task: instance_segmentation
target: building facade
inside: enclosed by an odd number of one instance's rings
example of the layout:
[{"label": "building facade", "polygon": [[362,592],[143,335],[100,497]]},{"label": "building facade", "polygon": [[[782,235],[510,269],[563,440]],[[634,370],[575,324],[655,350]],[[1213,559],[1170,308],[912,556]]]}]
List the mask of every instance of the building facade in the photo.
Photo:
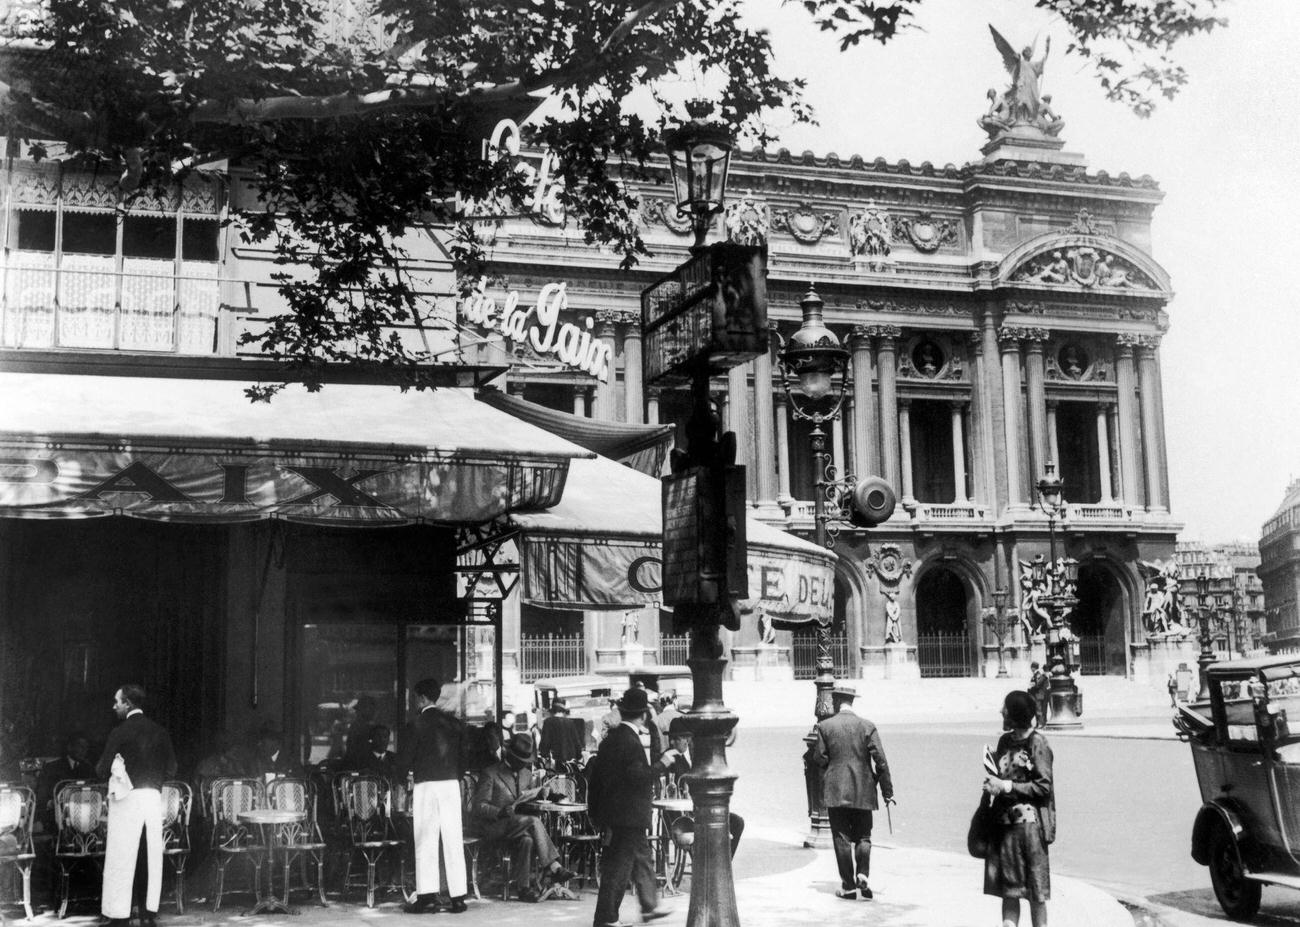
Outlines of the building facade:
[{"label": "building facade", "polygon": [[[1248,542],[1209,544],[1192,541],[1182,541],[1177,544],[1175,559],[1180,577],[1179,595],[1182,614],[1188,619],[1184,624],[1193,631],[1199,631],[1199,623],[1208,614],[1214,647],[1225,657],[1231,654],[1242,656],[1261,653],[1267,639],[1266,613],[1263,586],[1258,573],[1261,561],[1259,547]],[[1201,574],[1210,578],[1208,591],[1212,599],[1200,602],[1196,580]]]},{"label": "building facade", "polygon": [[1300,609],[1297,604],[1300,599],[1300,480],[1293,480],[1276,512],[1263,526],[1260,537],[1258,574],[1262,587],[1266,629],[1265,643],[1272,652],[1292,652],[1300,647]]},{"label": "building facade", "polygon": [[[772,351],[714,383],[716,405],[737,439],[754,514],[791,532],[811,536],[814,482],[808,423],[793,417],[777,364],[778,345],[799,326],[800,304],[813,284],[828,323],[852,353],[843,414],[830,427],[834,467],[841,473],[883,475],[901,501],[890,521],[869,531],[843,527],[834,544],[839,557],[832,607],[837,670],[842,676],[979,675],[996,662],[997,643],[982,620],[1002,587],[1017,610],[1024,563],[1051,549],[1080,561],[1077,608],[1072,619],[1082,672],[1158,678],[1193,652],[1169,635],[1147,633],[1142,563],[1172,564],[1179,525],[1171,511],[1164,436],[1160,342],[1168,328],[1169,278],[1151,254],[1151,218],[1163,195],[1151,178],[1088,172],[1081,158],[1048,146],[1029,152],[1013,144],[990,144],[984,158],[961,167],[755,150],[732,157],[728,204],[710,236],[766,246]],[[643,233],[654,255],[630,271],[619,270],[617,257],[593,250],[557,215],[485,225],[484,238],[513,291],[488,292],[498,305],[536,305],[539,319],[553,309],[611,360],[601,377],[461,310],[465,354],[510,363],[509,392],[551,407],[610,421],[683,423],[690,407],[687,393],[643,381],[639,292],[686,257],[690,223],[677,215],[668,187],[640,187]],[[814,645],[802,632],[772,632],[755,619],[730,638],[733,670],[811,675]],[[547,633],[575,640],[618,632],[579,614],[548,612],[522,607],[518,648]],[[1066,510],[1051,524],[1037,502],[1036,484],[1050,461],[1063,479]],[[1005,641],[1019,673],[1034,650],[1018,629]],[[906,656],[885,646],[886,615],[896,609]],[[648,623],[672,646],[670,628],[650,615]]]}]

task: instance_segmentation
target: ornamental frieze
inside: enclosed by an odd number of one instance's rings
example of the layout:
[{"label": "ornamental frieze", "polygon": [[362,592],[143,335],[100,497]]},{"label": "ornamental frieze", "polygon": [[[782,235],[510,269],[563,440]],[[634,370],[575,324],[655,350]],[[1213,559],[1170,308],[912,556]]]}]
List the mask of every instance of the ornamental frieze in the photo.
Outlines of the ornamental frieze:
[{"label": "ornamental frieze", "polygon": [[892,217],[890,225],[891,240],[898,242],[907,241],[917,250],[923,253],[933,253],[946,244],[955,244],[958,239],[956,222],[945,219],[936,219],[928,212],[923,212],[912,218]]},{"label": "ornamental frieze", "polygon": [[676,203],[670,200],[646,197],[641,199],[640,210],[643,221],[648,225],[661,224],[677,235],[685,235],[691,232],[691,220],[689,216],[679,213]]},{"label": "ornamental frieze", "polygon": [[798,207],[773,210],[771,216],[771,229],[787,232],[801,244],[815,244],[825,237],[837,236],[840,232],[840,215],[836,212],[816,212],[809,205],[803,204]]},{"label": "ornamental frieze", "polygon": [[766,244],[771,224],[769,209],[765,202],[755,199],[751,193],[746,193],[737,201],[726,207],[724,218],[724,226],[728,240],[737,244],[748,246],[760,246]]},{"label": "ornamental frieze", "polygon": [[997,335],[998,341],[1003,343],[1024,341],[1045,342],[1051,336],[1048,329],[1034,326],[1004,325],[998,329]]},{"label": "ornamental frieze", "polygon": [[952,316],[967,315],[969,310],[953,304],[943,303],[903,302],[893,300],[875,299],[859,300],[856,304],[856,309],[864,311],[936,316]]},{"label": "ornamental frieze", "polygon": [[1010,277],[1011,282],[1026,282],[1059,285],[1076,285],[1086,288],[1101,288],[1151,290],[1156,289],[1154,282],[1130,262],[1109,252],[1090,247],[1068,247],[1045,253],[1019,266]]},{"label": "ornamental frieze", "polygon": [[57,175],[51,172],[23,172],[15,173],[12,189],[13,202],[25,205],[55,208],[58,198],[58,184]]},{"label": "ornamental frieze", "polygon": [[61,192],[64,209],[79,209],[114,210],[119,202],[116,183],[91,175],[65,174],[62,179]]}]

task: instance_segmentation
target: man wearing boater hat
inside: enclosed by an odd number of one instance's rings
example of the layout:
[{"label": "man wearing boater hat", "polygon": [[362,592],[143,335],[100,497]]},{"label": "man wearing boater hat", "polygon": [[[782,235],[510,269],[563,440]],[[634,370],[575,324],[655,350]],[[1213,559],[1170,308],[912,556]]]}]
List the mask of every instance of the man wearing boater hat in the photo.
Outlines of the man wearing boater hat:
[{"label": "man wearing boater hat", "polygon": [[814,761],[825,770],[823,792],[841,884],[836,897],[852,900],[860,894],[864,900],[874,896],[868,884],[873,813],[878,808],[876,787],[887,804],[893,801],[893,783],[879,734],[874,724],[853,712],[856,689],[837,683],[832,690],[833,714],[815,725]]},{"label": "man wearing boater hat", "polygon": [[621,720],[601,742],[597,755],[589,766],[588,808],[590,817],[610,835],[601,860],[601,877],[594,919],[595,927],[619,924],[619,907],[629,882],[634,886],[644,921],[657,919],[672,912],[658,906],[656,878],[651,862],[647,833],[651,824],[653,782],[658,773],[671,767],[679,754],[673,749],[665,750],[652,767],[641,739],[647,720],[648,696],[646,689],[633,687],[627,690],[616,704]]}]

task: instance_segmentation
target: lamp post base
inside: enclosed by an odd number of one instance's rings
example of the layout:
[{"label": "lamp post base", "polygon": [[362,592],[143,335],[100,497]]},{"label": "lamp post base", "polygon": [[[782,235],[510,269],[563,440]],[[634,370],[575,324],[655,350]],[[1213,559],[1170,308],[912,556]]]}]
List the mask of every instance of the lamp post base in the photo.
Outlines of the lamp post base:
[{"label": "lamp post base", "polygon": [[1046,729],[1077,729],[1083,726],[1081,718],[1082,710],[1082,694],[1078,689],[1071,675],[1053,676],[1050,682],[1047,719],[1045,725]]},{"label": "lamp post base", "polygon": [[810,731],[805,737],[804,771],[808,799],[810,828],[802,843],[805,848],[822,849],[829,848],[832,844],[828,817],[823,798],[823,785],[824,771],[812,761],[816,736],[815,731]]}]

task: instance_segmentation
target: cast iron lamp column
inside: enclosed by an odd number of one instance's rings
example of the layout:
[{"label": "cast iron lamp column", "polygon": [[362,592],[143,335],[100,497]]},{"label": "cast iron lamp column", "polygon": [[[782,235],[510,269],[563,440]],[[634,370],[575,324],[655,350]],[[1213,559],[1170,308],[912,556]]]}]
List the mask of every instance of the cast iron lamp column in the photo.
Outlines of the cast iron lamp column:
[{"label": "cast iron lamp column", "polygon": [[1036,485],[1041,505],[1049,521],[1049,560],[1046,564],[1034,563],[1035,581],[1041,583],[1047,594],[1042,597],[1050,616],[1047,638],[1049,657],[1049,698],[1046,728],[1057,729],[1081,727],[1081,695],[1071,674],[1067,657],[1069,630],[1067,616],[1078,603],[1074,593],[1077,577],[1077,562],[1072,558],[1056,559],[1055,520],[1064,509],[1061,480],[1055,475],[1055,463],[1047,462],[1043,476]]},{"label": "cast iron lamp column", "polygon": [[[735,605],[727,599],[725,587],[716,605],[675,606],[674,619],[690,628],[688,664],[692,672],[694,701],[681,717],[692,738],[693,762],[689,780],[695,825],[688,927],[739,927],[730,852],[729,805],[736,777],[727,766],[725,743],[739,718],[723,703],[722,686],[726,663],[718,627]],[[727,125],[706,119],[713,106],[699,99],[685,104],[692,120],[664,135],[679,213],[690,215],[695,236],[692,254],[701,255],[712,218],[722,210],[732,142]],[[693,410],[688,424],[685,454],[692,465],[710,467],[719,473],[734,455],[734,435],[721,435],[720,423],[711,408],[709,364],[703,363],[692,375]]]},{"label": "cast iron lamp column", "polygon": [[996,678],[1001,679],[1010,678],[1005,661],[1005,643],[1008,632],[1019,622],[1007,614],[1005,608],[1008,591],[1004,588],[999,588],[992,593],[995,603],[994,607],[984,616],[983,621],[985,625],[994,636],[997,642],[998,668]]},{"label": "cast iron lamp column", "polygon": [[1199,687],[1197,701],[1206,702],[1209,698],[1208,667],[1217,660],[1213,647],[1211,633],[1211,607],[1210,578],[1203,569],[1195,577],[1198,605],[1198,634],[1200,653],[1197,660],[1199,669]]},{"label": "cast iron lamp column", "polygon": [[[824,302],[811,287],[801,302],[802,322],[800,327],[781,348],[778,357],[782,381],[794,418],[810,421],[812,425],[810,439],[814,471],[814,513],[813,542],[822,547],[832,546],[828,537],[826,504],[828,493],[835,492],[841,483],[836,478],[822,425],[837,418],[843,405],[850,353],[823,321]],[[805,775],[809,805],[810,831],[804,842],[807,847],[829,846],[829,826],[822,790],[822,770],[810,761],[816,734],[811,731],[805,738]],[[828,621],[816,623],[817,647],[814,714],[818,723],[832,714],[831,692],[835,679],[830,633],[833,616],[827,616]]]}]

